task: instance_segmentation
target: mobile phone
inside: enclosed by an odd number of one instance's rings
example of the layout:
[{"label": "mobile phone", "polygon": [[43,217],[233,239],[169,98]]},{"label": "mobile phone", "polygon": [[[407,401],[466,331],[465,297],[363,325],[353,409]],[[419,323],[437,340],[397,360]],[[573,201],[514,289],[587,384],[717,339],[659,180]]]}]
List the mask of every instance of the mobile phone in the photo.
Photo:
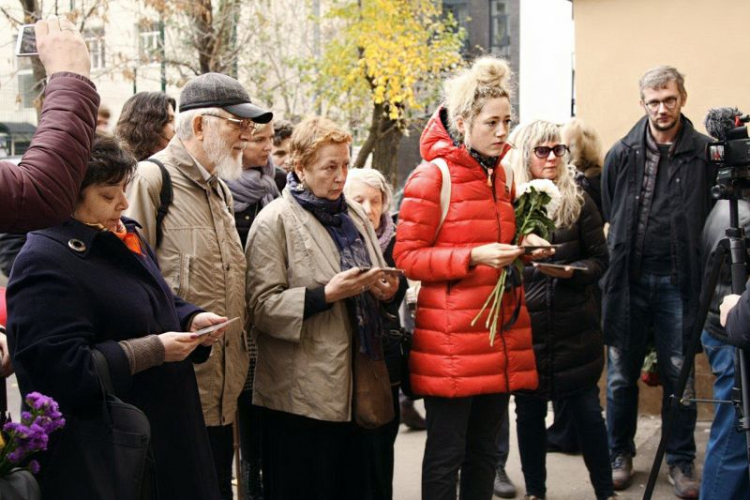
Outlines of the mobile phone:
[{"label": "mobile phone", "polygon": [[17,40],[16,47],[16,56],[21,57],[29,57],[38,55],[36,43],[36,36],[34,24],[21,25]]},{"label": "mobile phone", "polygon": [[388,267],[380,269],[383,273],[395,276],[400,276],[404,275],[404,271],[401,269],[391,267]]},{"label": "mobile phone", "polygon": [[240,318],[236,317],[221,323],[212,325],[198,330],[191,333],[196,336],[199,337],[206,335],[215,331],[226,327]]},{"label": "mobile phone", "polygon": [[582,266],[571,264],[559,264],[543,262],[533,262],[532,265],[536,267],[543,267],[561,269],[568,269],[585,271],[588,270],[587,268]]},{"label": "mobile phone", "polygon": [[554,249],[560,246],[560,244],[550,244],[552,245],[532,246],[524,246],[524,255],[528,255],[532,253],[537,250],[544,249]]}]

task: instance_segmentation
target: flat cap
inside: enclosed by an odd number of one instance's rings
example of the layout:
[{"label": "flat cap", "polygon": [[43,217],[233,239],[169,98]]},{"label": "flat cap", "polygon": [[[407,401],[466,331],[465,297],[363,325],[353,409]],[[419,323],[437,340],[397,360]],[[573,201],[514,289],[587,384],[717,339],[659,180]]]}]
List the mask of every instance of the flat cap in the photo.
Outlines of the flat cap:
[{"label": "flat cap", "polygon": [[273,117],[273,113],[254,105],[245,89],[235,78],[219,73],[207,73],[198,76],[189,81],[183,88],[180,94],[179,112],[195,109],[215,107],[221,108],[241,118],[249,119],[255,122],[264,124],[270,122]]}]

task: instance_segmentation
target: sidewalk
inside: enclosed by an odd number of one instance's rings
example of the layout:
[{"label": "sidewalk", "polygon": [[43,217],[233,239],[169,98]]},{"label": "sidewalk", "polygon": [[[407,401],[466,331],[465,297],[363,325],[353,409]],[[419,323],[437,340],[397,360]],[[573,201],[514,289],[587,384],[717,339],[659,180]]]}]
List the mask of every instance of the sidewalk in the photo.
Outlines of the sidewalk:
[{"label": "sidewalk", "polygon": [[[421,500],[420,490],[422,457],[426,435],[425,431],[411,431],[402,425],[396,444],[394,487],[394,500]],[[595,498],[582,457],[554,453],[547,455],[547,500],[582,500]],[[650,470],[660,440],[660,418],[651,416],[640,416],[638,424],[638,432],[636,438],[638,453],[634,461],[635,475],[633,484],[628,490],[618,493],[618,498],[625,500],[637,500],[642,498]],[[523,478],[516,440],[514,406],[511,401],[511,450],[506,469],[518,490],[517,498],[522,499],[524,493]],[[697,449],[696,469],[700,475],[711,422],[698,422],[695,434]],[[655,500],[667,500],[676,499],[667,478],[667,465],[663,463],[657,486],[652,497]],[[552,415],[551,410],[547,419],[550,424]],[[421,402],[416,402],[423,415]]]}]

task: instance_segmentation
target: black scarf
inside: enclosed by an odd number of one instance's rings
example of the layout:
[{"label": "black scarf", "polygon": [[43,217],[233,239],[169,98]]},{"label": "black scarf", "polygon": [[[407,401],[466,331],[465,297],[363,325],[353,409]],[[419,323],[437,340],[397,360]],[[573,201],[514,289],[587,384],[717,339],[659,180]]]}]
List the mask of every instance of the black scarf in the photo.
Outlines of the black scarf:
[{"label": "black scarf", "polygon": [[[372,265],[363,237],[359,233],[348,212],[348,207],[343,193],[337,200],[333,201],[316,197],[312,192],[301,185],[295,173],[291,171],[286,179],[291,193],[300,206],[312,214],[325,228],[335,243],[340,255],[340,266],[342,271],[356,267],[371,267]],[[381,358],[380,336],[384,330],[378,304],[372,294],[365,292],[346,299],[345,303],[356,328],[359,347],[360,351],[371,359],[376,360]]]}]

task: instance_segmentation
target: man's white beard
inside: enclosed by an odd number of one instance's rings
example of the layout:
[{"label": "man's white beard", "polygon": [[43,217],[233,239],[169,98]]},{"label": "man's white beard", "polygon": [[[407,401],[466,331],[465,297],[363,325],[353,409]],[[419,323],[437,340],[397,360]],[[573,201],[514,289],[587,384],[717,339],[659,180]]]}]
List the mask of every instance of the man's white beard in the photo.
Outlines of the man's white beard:
[{"label": "man's white beard", "polygon": [[209,162],[213,164],[217,176],[225,180],[236,180],[241,176],[242,168],[242,154],[238,154],[234,157],[235,152],[229,143],[215,130],[209,129],[206,139],[204,141],[204,151]]}]

